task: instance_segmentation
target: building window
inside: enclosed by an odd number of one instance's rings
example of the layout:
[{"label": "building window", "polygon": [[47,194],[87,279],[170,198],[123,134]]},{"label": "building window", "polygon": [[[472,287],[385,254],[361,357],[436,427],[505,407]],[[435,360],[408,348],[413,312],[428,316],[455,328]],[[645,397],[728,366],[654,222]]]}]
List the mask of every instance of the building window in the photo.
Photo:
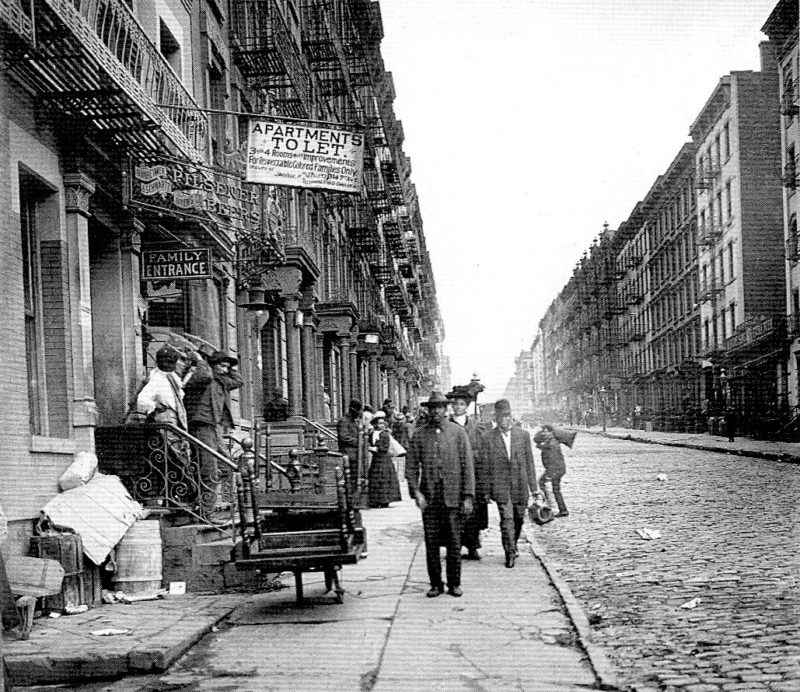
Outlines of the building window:
[{"label": "building window", "polygon": [[726,213],[726,219],[729,223],[731,220],[733,215],[732,210],[732,195],[731,182],[729,179],[725,184]]},{"label": "building window", "polygon": [[728,276],[729,280],[733,279],[735,275],[734,266],[734,253],[733,242],[729,240],[728,245]]},{"label": "building window", "polygon": [[38,214],[38,200],[34,190],[21,178],[20,186],[21,241],[22,245],[23,285],[28,396],[30,419],[30,432],[34,435],[42,435],[46,433],[46,403],[43,323],[42,318],[40,256],[39,252],[37,218]]},{"label": "building window", "polygon": [[715,144],[716,166],[717,170],[721,169],[722,160],[721,139],[719,133],[715,138]]},{"label": "building window", "polygon": [[721,142],[723,149],[723,160],[728,161],[730,157],[730,129],[729,124],[727,121],[723,126]]},{"label": "building window", "polygon": [[180,79],[182,74],[181,59],[181,49],[180,44],[162,19],[159,19],[159,49],[161,53],[172,68],[175,73]]},{"label": "building window", "polygon": [[709,320],[706,318],[704,321],[704,343],[707,350],[710,346],[710,337]]},{"label": "building window", "polygon": [[730,320],[731,334],[733,334],[736,328],[735,306],[735,302],[731,302],[729,308],[730,316]]},{"label": "building window", "polygon": [[719,278],[721,284],[725,284],[725,279],[724,256],[724,250],[720,250],[718,254]]}]

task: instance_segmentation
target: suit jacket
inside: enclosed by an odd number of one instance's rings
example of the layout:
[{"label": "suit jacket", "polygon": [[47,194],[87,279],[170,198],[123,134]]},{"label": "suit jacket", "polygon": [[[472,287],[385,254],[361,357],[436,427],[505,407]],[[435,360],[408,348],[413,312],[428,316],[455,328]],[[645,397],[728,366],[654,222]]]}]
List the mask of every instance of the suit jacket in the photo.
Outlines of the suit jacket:
[{"label": "suit jacket", "polygon": [[466,496],[475,496],[475,478],[472,452],[467,434],[462,427],[445,419],[439,428],[429,425],[418,428],[411,439],[406,460],[406,478],[412,498],[418,490],[431,502],[441,466],[441,475],[443,482],[445,505],[450,508],[457,508]]},{"label": "suit jacket", "polygon": [[185,402],[189,423],[199,423],[207,425],[219,425],[228,430],[233,427],[233,421],[229,399],[228,392],[242,386],[243,380],[237,372],[214,375],[210,365],[204,362],[200,362],[192,376],[185,386]]},{"label": "suit jacket", "polygon": [[350,457],[350,461],[354,463],[356,459],[355,453],[359,444],[359,430],[360,416],[356,419],[352,418],[349,414],[345,414],[337,421],[337,436],[339,451],[346,454]]},{"label": "suit jacket", "polygon": [[[474,416],[467,416],[466,423],[463,427],[467,434],[472,450],[475,473],[476,498],[480,499],[483,498],[488,499],[491,493],[492,475],[491,465],[487,461],[484,451],[484,431],[481,429],[477,420]],[[455,425],[459,425],[452,416],[451,418]]]},{"label": "suit jacket", "polygon": [[536,492],[536,478],[530,434],[521,428],[512,427],[510,433],[511,459],[507,454],[499,426],[490,431],[486,436],[485,453],[492,468],[492,488],[491,497],[499,504],[504,504],[510,500],[513,504],[526,505],[529,497],[529,491]]}]

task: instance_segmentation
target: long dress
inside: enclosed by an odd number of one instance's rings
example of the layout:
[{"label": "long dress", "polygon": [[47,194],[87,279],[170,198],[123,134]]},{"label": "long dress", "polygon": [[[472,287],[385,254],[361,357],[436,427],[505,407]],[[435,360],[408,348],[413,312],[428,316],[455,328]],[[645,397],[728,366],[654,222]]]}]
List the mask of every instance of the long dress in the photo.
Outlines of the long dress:
[{"label": "long dress", "polygon": [[378,450],[373,453],[368,473],[369,507],[381,507],[393,502],[401,500],[400,486],[391,457],[388,452],[391,438],[388,431],[373,431],[372,444]]}]

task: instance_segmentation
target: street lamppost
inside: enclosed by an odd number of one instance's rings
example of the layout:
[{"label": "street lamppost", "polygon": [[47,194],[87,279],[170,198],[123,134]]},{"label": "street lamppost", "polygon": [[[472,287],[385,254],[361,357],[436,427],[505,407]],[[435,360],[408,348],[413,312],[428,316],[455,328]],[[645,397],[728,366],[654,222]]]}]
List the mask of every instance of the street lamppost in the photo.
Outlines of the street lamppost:
[{"label": "street lamppost", "polygon": [[602,417],[602,430],[605,434],[606,430],[606,396],[607,392],[604,386],[601,386],[599,390],[600,402]]}]

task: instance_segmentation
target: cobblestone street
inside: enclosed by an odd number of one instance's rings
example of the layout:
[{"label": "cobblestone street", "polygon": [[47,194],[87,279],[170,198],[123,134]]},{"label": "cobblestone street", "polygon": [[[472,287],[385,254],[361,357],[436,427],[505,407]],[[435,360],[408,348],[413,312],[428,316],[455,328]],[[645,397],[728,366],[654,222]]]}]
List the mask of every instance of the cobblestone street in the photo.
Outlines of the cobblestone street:
[{"label": "cobblestone street", "polygon": [[[629,442],[579,433],[574,449],[567,458],[568,473],[562,487],[572,515],[535,529],[535,535],[588,614],[597,641],[616,664],[622,681],[639,689],[676,689],[700,692],[715,690],[800,690],[800,566],[797,498],[800,490],[800,467],[786,463]],[[644,541],[634,530],[644,528],[658,530],[662,538]],[[695,608],[680,607],[696,597],[700,601]]]}]

